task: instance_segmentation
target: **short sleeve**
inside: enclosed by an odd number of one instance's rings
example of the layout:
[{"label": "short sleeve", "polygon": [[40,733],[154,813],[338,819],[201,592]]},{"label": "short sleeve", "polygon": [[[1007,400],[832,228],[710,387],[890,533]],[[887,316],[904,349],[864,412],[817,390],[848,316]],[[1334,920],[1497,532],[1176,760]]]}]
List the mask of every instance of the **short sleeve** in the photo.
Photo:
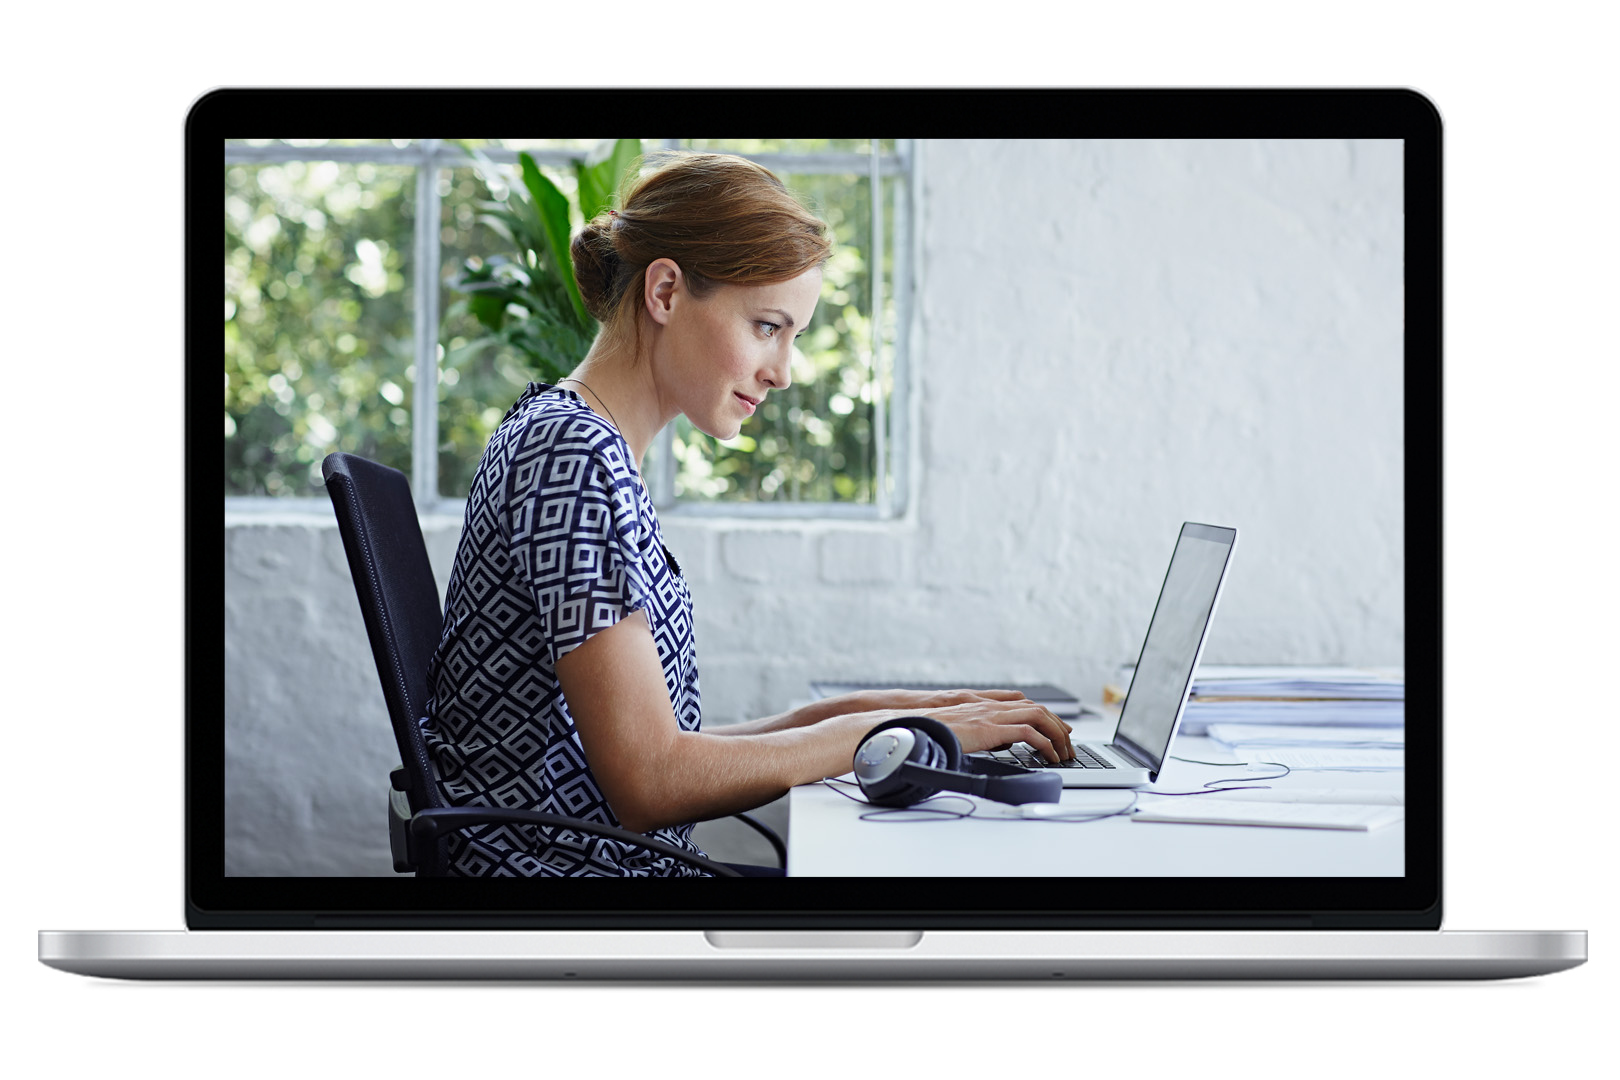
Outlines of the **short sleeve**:
[{"label": "short sleeve", "polygon": [[550,664],[650,602],[648,576],[640,555],[642,531],[635,478],[621,437],[598,417],[574,415],[532,424],[512,461],[508,498],[512,555],[517,575],[532,594]]}]

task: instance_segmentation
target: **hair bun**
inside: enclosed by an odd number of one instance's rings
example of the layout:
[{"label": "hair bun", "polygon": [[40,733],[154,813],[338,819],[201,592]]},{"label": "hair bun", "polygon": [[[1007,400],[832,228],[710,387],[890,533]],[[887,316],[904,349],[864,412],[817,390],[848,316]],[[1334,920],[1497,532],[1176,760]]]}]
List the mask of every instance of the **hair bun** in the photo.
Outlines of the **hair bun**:
[{"label": "hair bun", "polygon": [[613,217],[605,212],[587,224],[571,243],[570,252],[577,284],[586,310],[600,322],[606,321],[615,299],[617,279],[622,263],[613,243]]}]

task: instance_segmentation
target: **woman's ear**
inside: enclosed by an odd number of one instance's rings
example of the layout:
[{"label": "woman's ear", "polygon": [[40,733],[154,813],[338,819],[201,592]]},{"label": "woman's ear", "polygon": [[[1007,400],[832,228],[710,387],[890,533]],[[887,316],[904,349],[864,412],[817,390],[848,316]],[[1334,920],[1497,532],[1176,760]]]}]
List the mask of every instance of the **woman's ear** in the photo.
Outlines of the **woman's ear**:
[{"label": "woman's ear", "polygon": [[661,258],[649,263],[644,276],[644,306],[651,318],[660,325],[667,325],[682,282],[682,273],[679,266],[671,259]]}]

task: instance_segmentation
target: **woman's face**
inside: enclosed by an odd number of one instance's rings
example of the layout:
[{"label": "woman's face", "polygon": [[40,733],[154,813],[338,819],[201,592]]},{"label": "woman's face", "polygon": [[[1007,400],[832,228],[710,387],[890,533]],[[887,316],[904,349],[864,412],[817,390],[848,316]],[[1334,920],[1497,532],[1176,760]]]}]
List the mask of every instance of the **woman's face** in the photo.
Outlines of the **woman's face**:
[{"label": "woman's face", "polygon": [[654,349],[653,366],[661,397],[685,416],[700,430],[720,440],[736,437],[743,422],[754,413],[769,391],[785,389],[790,383],[790,362],[795,338],[806,330],[819,297],[823,274],[815,267],[794,279],[766,286],[719,286],[699,300],[679,280],[661,299],[662,331]]}]

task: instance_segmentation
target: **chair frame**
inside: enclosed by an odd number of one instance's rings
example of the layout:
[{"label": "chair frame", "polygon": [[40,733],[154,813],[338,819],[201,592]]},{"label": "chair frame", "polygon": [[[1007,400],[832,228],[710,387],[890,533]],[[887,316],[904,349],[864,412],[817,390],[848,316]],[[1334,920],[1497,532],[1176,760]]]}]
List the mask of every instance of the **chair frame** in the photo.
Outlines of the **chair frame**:
[{"label": "chair frame", "polygon": [[[441,796],[419,724],[426,686],[426,672],[409,673],[401,655],[399,627],[389,607],[371,524],[361,509],[356,475],[370,473],[360,480],[395,502],[400,513],[407,511],[418,528],[391,539],[405,548],[389,555],[412,574],[427,573],[435,602],[438,598],[408,481],[401,472],[352,454],[334,453],[323,460],[322,473],[333,506],[403,764],[390,771],[389,812],[390,845],[395,872],[424,876],[448,876],[447,837],[457,830],[496,823],[519,824],[570,830],[611,839],[669,856],[720,877],[743,876],[724,863],[698,856],[653,837],[581,819],[510,807],[448,806]],[[747,813],[732,814],[770,842],[785,869],[786,847],[774,831]]]}]

